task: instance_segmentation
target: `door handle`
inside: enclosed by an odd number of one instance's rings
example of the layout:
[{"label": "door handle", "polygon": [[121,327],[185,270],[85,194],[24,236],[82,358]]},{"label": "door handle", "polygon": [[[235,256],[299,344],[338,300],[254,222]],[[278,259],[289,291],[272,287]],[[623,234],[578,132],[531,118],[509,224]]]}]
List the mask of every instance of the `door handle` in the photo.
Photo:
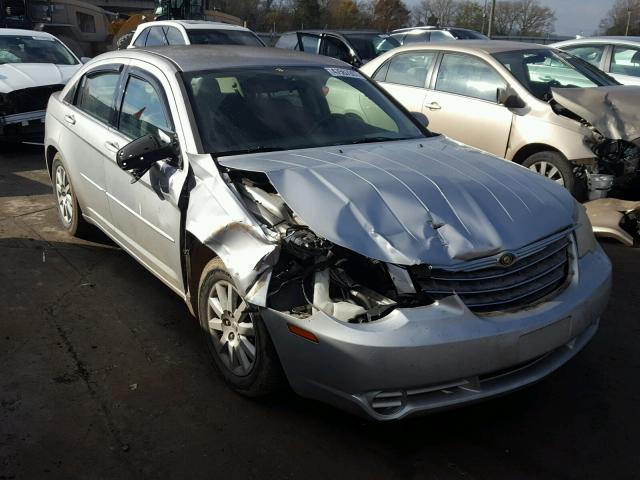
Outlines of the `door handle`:
[{"label": "door handle", "polygon": [[442,107],[436,102],[431,102],[430,104],[424,105],[430,110],[440,110]]},{"label": "door handle", "polygon": [[106,149],[114,153],[117,153],[120,149],[118,143],[109,141],[106,141],[104,145]]},{"label": "door handle", "polygon": [[76,121],[74,116],[70,114],[66,114],[65,116],[64,114],[64,120],[68,123],[72,125],[73,125],[77,122]]}]

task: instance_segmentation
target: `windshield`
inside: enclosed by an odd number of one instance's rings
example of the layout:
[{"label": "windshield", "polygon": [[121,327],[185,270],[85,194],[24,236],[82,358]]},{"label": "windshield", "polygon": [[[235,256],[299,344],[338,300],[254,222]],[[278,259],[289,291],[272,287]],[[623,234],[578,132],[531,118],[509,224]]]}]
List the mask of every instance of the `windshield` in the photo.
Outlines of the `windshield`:
[{"label": "windshield", "polygon": [[373,34],[344,34],[345,38],[347,38],[358,55],[363,60],[370,60],[392,49],[401,46],[397,39],[385,34]]},{"label": "windshield", "polygon": [[612,78],[580,59],[565,52],[548,49],[539,49],[498,53],[492,55],[508,69],[515,78],[536,97],[542,100],[547,101],[551,99],[551,88],[575,88],[594,87],[618,84]]},{"label": "windshield", "polygon": [[251,32],[247,31],[226,29],[216,30],[190,29],[187,32],[191,44],[214,44],[235,45],[258,46],[264,46],[257,36]]},{"label": "windshield", "polygon": [[450,33],[458,40],[468,40],[475,39],[488,40],[488,37],[480,33],[471,30],[457,29],[449,29]]},{"label": "windshield", "polygon": [[75,57],[58,40],[51,38],[45,38],[29,36],[10,36],[0,36],[0,64],[11,63],[50,63],[60,65],[74,65],[78,63]]},{"label": "windshield", "polygon": [[399,109],[377,88],[356,71],[348,68],[332,68],[310,67],[289,68],[266,68],[223,71],[211,71],[183,74],[189,93],[190,100],[196,115],[197,126],[206,151],[218,155],[275,150],[283,150],[395,140],[423,137],[423,133],[404,112]]}]

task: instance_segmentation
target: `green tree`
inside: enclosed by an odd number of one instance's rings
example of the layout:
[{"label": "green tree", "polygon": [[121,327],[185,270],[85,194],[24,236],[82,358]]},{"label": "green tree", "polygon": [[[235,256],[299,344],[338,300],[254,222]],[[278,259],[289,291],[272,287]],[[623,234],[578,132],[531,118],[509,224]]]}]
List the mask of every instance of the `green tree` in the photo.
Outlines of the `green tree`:
[{"label": "green tree", "polygon": [[388,31],[408,25],[410,18],[409,11],[402,0],[377,0],[373,5],[372,26],[381,31]]},{"label": "green tree", "polygon": [[296,21],[300,28],[316,28],[321,27],[321,8],[318,0],[296,0],[293,13]]},{"label": "green tree", "polygon": [[458,5],[457,12],[455,18],[455,26],[466,28],[478,31],[482,31],[483,30],[486,18],[483,5],[471,0],[466,0]]}]

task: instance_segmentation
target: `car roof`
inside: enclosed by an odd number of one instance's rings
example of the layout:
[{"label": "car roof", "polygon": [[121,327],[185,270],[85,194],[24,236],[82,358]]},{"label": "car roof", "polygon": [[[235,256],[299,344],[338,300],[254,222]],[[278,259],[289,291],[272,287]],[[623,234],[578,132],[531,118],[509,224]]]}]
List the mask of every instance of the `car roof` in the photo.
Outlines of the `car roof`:
[{"label": "car roof", "polygon": [[385,33],[375,30],[342,30],[320,29],[307,29],[303,30],[297,30],[285,32],[284,34],[297,33],[311,33],[315,34],[326,33],[330,33],[343,35],[356,34],[383,34]]},{"label": "car roof", "polygon": [[20,29],[0,28],[0,36],[28,36],[40,38],[55,38],[54,36],[48,33],[40,31],[28,30],[24,29]]},{"label": "car roof", "polygon": [[143,47],[133,49],[121,50],[105,53],[99,58],[137,58],[145,61],[163,59],[174,65],[178,70],[186,72],[229,69],[241,67],[245,68],[260,67],[292,67],[301,66],[340,67],[352,69],[350,65],[330,57],[283,49],[229,45],[189,45],[181,46]]},{"label": "car roof", "polygon": [[392,34],[399,33],[404,33],[416,30],[456,30],[469,31],[479,33],[474,30],[465,28],[444,26],[443,27],[431,26],[417,26],[415,27],[408,27],[404,28],[396,29],[391,32]]},{"label": "car roof", "polygon": [[213,29],[222,30],[227,30],[250,31],[249,29],[241,26],[220,22],[193,20],[159,20],[161,21],[156,21],[144,23],[144,27],[161,25],[172,26],[181,26],[188,30],[194,30],[198,29],[209,30]]},{"label": "car roof", "polygon": [[407,45],[393,49],[393,52],[416,50],[451,50],[470,53],[479,52],[491,54],[510,51],[531,50],[549,48],[548,46],[538,44],[510,41],[488,40],[465,40],[464,42],[458,41],[413,44]]},{"label": "car roof", "polygon": [[567,40],[555,43],[553,45],[559,45],[583,43],[595,43],[605,41],[608,43],[640,43],[640,36],[595,36],[593,37],[585,37],[574,39]]}]

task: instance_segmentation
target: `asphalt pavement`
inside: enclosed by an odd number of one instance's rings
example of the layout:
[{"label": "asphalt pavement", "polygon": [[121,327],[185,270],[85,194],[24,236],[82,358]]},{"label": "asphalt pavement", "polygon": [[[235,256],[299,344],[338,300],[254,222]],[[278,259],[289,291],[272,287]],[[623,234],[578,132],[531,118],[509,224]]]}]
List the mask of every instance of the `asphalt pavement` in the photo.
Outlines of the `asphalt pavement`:
[{"label": "asphalt pavement", "polygon": [[72,239],[58,228],[55,205],[40,148],[22,148],[9,152],[0,150],[0,480],[29,478],[94,479],[162,478],[371,479],[640,479],[640,313],[640,251],[607,242],[604,246],[615,267],[612,299],[593,341],[567,365],[536,385],[505,397],[461,409],[389,424],[370,423],[288,392],[268,401],[252,401],[236,395],[224,385],[210,366],[196,323],[181,300],[126,254],[98,232],[88,240]]}]

